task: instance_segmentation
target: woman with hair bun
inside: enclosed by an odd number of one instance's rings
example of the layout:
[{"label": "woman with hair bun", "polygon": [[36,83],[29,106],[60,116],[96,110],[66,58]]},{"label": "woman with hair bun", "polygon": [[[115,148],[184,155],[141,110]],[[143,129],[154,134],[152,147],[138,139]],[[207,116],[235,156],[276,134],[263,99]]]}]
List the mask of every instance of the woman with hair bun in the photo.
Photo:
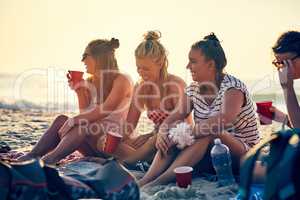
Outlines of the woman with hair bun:
[{"label": "woman with hair bun", "polygon": [[115,51],[119,46],[119,39],[112,38],[111,40],[99,39],[91,41],[87,46],[83,54],[81,61],[85,64],[87,73],[91,74],[91,77],[76,84],[69,78],[69,87],[77,93],[80,113],[73,117],[68,117],[62,114],[56,118],[50,127],[44,134],[32,150],[27,154],[17,159],[21,161],[37,157],[42,157],[45,163],[53,164],[59,161],[76,150],[77,150],[85,156],[96,156],[102,153],[103,146],[103,137],[109,131],[121,132],[120,130],[126,118],[132,93],[133,87],[128,77],[120,73],[115,55]]},{"label": "woman with hair bun", "polygon": [[[137,161],[149,161],[151,162],[156,152],[155,143],[158,129],[168,115],[176,111],[180,102],[184,95],[185,82],[179,77],[169,73],[167,69],[168,65],[167,52],[164,46],[160,42],[161,33],[157,31],[148,31],[144,36],[143,41],[136,47],[135,54],[137,71],[141,79],[135,86],[131,103],[127,118],[127,127],[123,135],[127,136],[118,150],[128,156],[123,157],[124,163],[130,165],[135,165]],[[146,111],[148,117],[154,124],[154,129],[151,133],[132,138],[131,135],[134,131],[143,111]],[[193,122],[189,116],[189,123]],[[186,115],[182,120],[188,119]]]},{"label": "woman with hair bun", "polygon": [[[185,95],[179,106],[177,111],[164,120],[158,133],[156,144],[158,151],[149,170],[139,182],[140,186],[149,185],[166,184],[175,179],[174,168],[181,166],[190,166],[196,168],[195,173],[206,172],[214,172],[209,154],[214,138],[220,138],[222,142],[229,147],[233,161],[233,167],[239,167],[239,160],[251,147],[259,142],[259,134],[257,128],[257,123],[254,106],[249,93],[244,83],[235,77],[224,72],[227,62],[225,54],[220,42],[213,32],[199,41],[193,44],[189,53],[189,61],[187,67],[190,71],[194,82],[189,85],[185,91]],[[189,115],[193,110],[195,125],[192,132],[196,142],[182,150],[177,149],[168,136],[168,130],[173,123]]]}]

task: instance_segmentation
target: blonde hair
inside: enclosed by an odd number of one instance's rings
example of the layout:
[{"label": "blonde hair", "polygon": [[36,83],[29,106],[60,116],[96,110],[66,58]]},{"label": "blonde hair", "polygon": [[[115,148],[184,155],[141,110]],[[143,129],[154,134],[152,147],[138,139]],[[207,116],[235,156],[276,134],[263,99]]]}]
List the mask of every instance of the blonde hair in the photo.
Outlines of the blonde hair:
[{"label": "blonde hair", "polygon": [[[112,88],[112,85],[117,73],[119,70],[117,62],[115,55],[115,49],[117,49],[118,48],[120,44],[118,39],[112,38],[111,40],[101,39],[94,40],[89,43],[86,48],[94,59],[95,59],[96,63],[96,68],[102,72],[102,73],[105,72],[103,78],[103,86],[101,86],[104,90],[98,93],[97,95],[97,103],[103,103],[108,96]],[[99,99],[100,95],[102,95],[103,99]]]},{"label": "blonde hair", "polygon": [[161,33],[158,31],[148,31],[148,32],[144,34],[144,39],[137,47],[135,51],[135,57],[138,58],[145,58],[145,57],[153,59],[154,62],[158,64],[162,64],[162,68],[160,74],[160,80],[164,81],[167,79],[168,73],[167,69],[168,65],[167,52],[163,45],[158,41],[161,37]]}]

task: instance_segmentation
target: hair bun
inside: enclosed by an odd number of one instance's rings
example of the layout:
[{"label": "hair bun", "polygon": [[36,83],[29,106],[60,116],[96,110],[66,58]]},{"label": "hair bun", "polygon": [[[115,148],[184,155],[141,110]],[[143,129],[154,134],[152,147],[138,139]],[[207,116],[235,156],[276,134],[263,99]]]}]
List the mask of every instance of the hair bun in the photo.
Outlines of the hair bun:
[{"label": "hair bun", "polygon": [[120,45],[119,40],[114,38],[111,38],[110,43],[111,48],[113,49],[117,49]]},{"label": "hair bun", "polygon": [[210,40],[218,42],[220,42],[216,35],[212,32],[211,33],[203,38],[206,40]]},{"label": "hair bun", "polygon": [[148,32],[144,34],[144,39],[147,40],[157,40],[161,38],[161,32],[157,31],[148,31]]}]

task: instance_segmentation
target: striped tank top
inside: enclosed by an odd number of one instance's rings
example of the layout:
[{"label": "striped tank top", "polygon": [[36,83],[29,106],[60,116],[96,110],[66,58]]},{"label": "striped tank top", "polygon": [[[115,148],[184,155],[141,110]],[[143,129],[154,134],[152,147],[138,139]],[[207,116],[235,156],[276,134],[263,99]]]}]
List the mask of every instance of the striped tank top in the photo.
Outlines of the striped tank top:
[{"label": "striped tank top", "polygon": [[198,82],[194,82],[186,88],[185,92],[187,96],[191,99],[193,111],[194,118],[195,122],[208,119],[208,118],[213,116],[221,110],[225,92],[229,89],[234,88],[242,91],[245,96],[246,101],[243,106],[241,111],[236,118],[232,124],[232,126],[229,131],[240,141],[247,147],[251,147],[258,143],[260,139],[259,134],[257,121],[255,108],[253,102],[247,89],[245,84],[238,79],[230,75],[226,74],[223,79],[220,88],[216,97],[210,106],[200,93],[200,87]]}]

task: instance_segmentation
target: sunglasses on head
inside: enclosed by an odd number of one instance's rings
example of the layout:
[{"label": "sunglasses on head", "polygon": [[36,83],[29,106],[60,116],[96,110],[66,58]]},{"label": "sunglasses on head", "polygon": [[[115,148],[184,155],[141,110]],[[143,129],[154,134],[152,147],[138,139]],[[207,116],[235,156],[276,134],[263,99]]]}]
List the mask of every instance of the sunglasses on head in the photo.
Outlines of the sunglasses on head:
[{"label": "sunglasses on head", "polygon": [[[277,68],[283,68],[284,67],[284,63],[282,59],[282,61],[279,61],[275,59],[276,60],[272,61],[272,64]],[[292,61],[299,57],[300,57],[300,55],[295,55],[295,56],[289,59],[285,59],[287,60],[291,60]]]}]

